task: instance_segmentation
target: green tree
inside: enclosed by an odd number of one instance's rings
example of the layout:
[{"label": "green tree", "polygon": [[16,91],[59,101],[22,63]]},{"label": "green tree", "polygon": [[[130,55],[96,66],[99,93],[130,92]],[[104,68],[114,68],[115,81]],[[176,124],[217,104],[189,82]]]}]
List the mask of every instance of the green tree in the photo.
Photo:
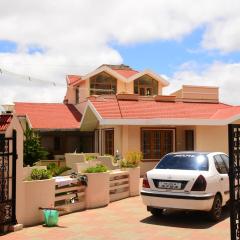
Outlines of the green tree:
[{"label": "green tree", "polygon": [[27,126],[25,133],[24,132],[25,137],[24,146],[24,165],[26,166],[28,165],[33,166],[33,164],[41,159],[46,159],[48,153],[41,145],[39,135],[33,131],[33,130],[28,127]]}]

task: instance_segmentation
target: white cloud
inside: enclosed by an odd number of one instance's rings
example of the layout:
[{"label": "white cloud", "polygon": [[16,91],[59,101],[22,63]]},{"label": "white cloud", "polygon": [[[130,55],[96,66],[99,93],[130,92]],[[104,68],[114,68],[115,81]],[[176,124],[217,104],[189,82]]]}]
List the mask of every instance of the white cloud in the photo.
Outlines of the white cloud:
[{"label": "white cloud", "polygon": [[[219,87],[220,91],[220,101],[226,103],[235,105],[240,104],[239,91],[236,89],[240,89],[240,83],[239,79],[240,73],[240,63],[232,63],[228,64],[217,62],[203,68],[202,70],[202,66],[194,67],[191,62],[190,69],[188,64],[185,64],[180,70],[176,72],[172,78],[167,80],[171,83],[165,92],[166,94],[171,93],[181,88],[182,84],[190,85],[211,86],[215,86]],[[201,71],[199,73],[198,68],[201,67]]]},{"label": "white cloud", "polygon": [[[15,72],[61,83],[65,83],[65,75],[85,73],[104,63],[122,63],[123,59],[117,51],[108,44],[113,41],[123,44],[131,44],[156,40],[181,39],[198,27],[207,26],[202,45],[205,49],[219,49],[223,51],[232,51],[240,49],[240,43],[239,16],[240,2],[236,0],[204,0],[200,1],[184,0],[121,0],[50,0],[35,1],[31,0],[9,0],[0,2],[0,38],[16,42],[18,46],[16,53],[0,53],[0,67]],[[46,94],[37,95],[35,90],[29,91],[33,86],[26,88],[21,87],[24,82],[16,81],[4,89],[3,84],[4,79],[0,76],[0,102],[4,102],[7,96],[13,100],[58,101],[63,98],[65,89],[58,91],[49,90],[46,86]],[[33,45],[44,49],[44,53],[28,54],[28,47]],[[13,84],[19,91],[14,90]],[[33,89],[39,89],[36,85]]]}]

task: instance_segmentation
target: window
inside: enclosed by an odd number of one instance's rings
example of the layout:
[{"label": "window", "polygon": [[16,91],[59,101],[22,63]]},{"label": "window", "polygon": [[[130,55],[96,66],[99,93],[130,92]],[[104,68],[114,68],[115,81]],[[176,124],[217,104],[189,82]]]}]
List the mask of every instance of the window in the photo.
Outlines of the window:
[{"label": "window", "polygon": [[0,134],[0,152],[5,152],[5,134]]},{"label": "window", "polygon": [[77,105],[79,102],[79,88],[76,88],[75,93],[75,101]]},{"label": "window", "polygon": [[174,130],[152,129],[142,129],[141,136],[141,150],[143,154],[143,159],[145,159],[152,160],[150,159],[158,160],[164,155],[168,153],[173,151],[173,147],[174,141],[173,137],[174,135]]},{"label": "window", "polygon": [[214,155],[214,160],[215,166],[217,170],[220,174],[227,174],[228,172],[227,168],[223,160],[220,155],[216,155],[215,157]]},{"label": "window", "polygon": [[158,81],[147,75],[145,75],[139,78],[134,81],[134,93],[143,96],[147,96],[158,95]]},{"label": "window", "polygon": [[208,171],[209,167],[208,159],[206,155],[202,154],[169,154],[165,156],[161,159],[161,160],[156,167],[156,169],[167,169],[186,170],[191,170]]},{"label": "window", "polygon": [[185,133],[185,149],[188,151],[190,151],[194,150],[194,131],[192,130],[186,130]]},{"label": "window", "polygon": [[229,157],[227,155],[221,154],[221,158],[222,158],[224,162],[226,167],[227,167],[227,170],[229,170]]},{"label": "window", "polygon": [[104,129],[105,137],[105,152],[103,153],[107,154],[114,155],[114,129],[106,129],[105,131]]},{"label": "window", "polygon": [[90,95],[102,95],[106,94],[107,95],[112,94],[116,94],[117,90],[117,81],[115,78],[104,72],[90,78]]},{"label": "window", "polygon": [[61,147],[61,140],[59,136],[55,136],[54,139],[54,151],[59,151]]}]

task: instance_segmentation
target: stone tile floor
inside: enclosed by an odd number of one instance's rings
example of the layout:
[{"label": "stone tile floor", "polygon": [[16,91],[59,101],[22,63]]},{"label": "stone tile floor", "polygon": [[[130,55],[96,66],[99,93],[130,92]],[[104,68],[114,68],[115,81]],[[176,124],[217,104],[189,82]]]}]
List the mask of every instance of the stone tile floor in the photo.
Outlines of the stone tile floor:
[{"label": "stone tile floor", "polygon": [[121,200],[110,204],[104,208],[94,209],[70,214],[60,217],[58,227],[47,228],[40,225],[23,229],[22,231],[8,234],[0,237],[0,240],[103,240],[107,239],[112,240],[153,240],[157,239],[162,240],[209,240],[230,240],[229,213],[225,208],[222,220],[216,224],[209,221],[206,214],[194,212],[188,213],[177,211],[170,211],[158,218],[151,216],[142,203],[140,197],[133,197],[127,199]]}]

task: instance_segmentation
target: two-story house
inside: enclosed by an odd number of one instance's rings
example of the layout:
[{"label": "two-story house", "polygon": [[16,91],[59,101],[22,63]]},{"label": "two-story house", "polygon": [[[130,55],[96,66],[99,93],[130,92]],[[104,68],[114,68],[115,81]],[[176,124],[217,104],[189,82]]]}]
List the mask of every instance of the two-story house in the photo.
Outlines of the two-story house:
[{"label": "two-story house", "polygon": [[142,151],[143,157],[141,164],[142,172],[152,168],[161,157],[168,152],[186,150],[211,151],[220,151],[227,152],[228,140],[227,125],[237,121],[240,117],[240,107],[227,105],[219,102],[219,91],[218,87],[184,86],[178,91],[167,96],[162,95],[162,89],[170,84],[165,79],[151,71],[147,70],[140,72],[132,69],[125,65],[102,65],[98,69],[83,76],[67,75],[67,91],[63,104],[45,104],[15,103],[16,114],[25,116],[30,126],[39,132],[42,138],[42,144],[55,154],[62,154],[69,151],[88,152],[96,152],[114,155],[117,149],[123,157],[127,151]]}]

